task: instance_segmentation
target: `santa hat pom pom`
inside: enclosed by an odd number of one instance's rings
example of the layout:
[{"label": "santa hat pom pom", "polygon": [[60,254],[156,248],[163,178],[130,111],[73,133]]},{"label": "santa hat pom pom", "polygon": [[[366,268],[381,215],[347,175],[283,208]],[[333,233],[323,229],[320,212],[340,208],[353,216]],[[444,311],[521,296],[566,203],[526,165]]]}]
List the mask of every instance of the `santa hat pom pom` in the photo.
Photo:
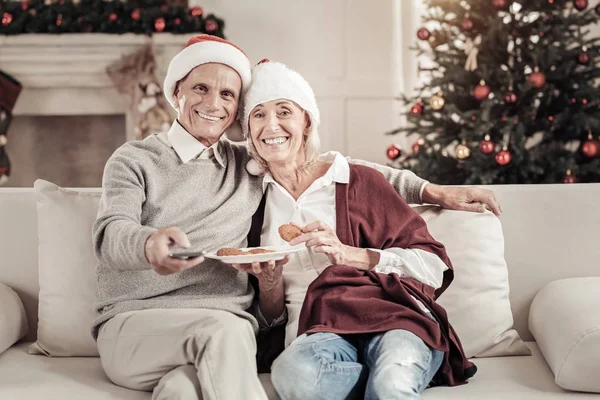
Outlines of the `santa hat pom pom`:
[{"label": "santa hat pom pom", "polygon": [[262,166],[256,161],[256,160],[252,159],[246,164],[246,169],[248,173],[252,175],[257,176],[263,175],[266,171],[266,169]]}]

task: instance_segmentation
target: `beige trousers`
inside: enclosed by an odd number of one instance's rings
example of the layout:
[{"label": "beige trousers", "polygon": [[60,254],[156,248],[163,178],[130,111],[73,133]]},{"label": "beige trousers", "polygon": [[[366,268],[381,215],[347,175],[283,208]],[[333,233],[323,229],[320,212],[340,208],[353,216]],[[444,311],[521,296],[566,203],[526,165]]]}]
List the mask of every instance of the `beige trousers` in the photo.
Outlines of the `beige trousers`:
[{"label": "beige trousers", "polygon": [[152,309],[118,314],[103,325],[99,333],[97,342],[103,368],[111,381],[120,386],[136,390],[153,391],[153,399],[162,400],[170,399],[233,400],[249,399],[266,400],[267,396],[258,378],[255,359],[256,349],[256,339],[250,323],[244,319],[225,311],[204,309]]}]

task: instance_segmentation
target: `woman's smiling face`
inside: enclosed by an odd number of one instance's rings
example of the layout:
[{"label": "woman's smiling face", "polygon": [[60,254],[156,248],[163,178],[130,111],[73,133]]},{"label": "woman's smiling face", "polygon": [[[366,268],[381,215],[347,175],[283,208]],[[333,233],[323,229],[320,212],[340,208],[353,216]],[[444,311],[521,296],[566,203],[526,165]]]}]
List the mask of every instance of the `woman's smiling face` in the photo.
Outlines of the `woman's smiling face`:
[{"label": "woman's smiling face", "polygon": [[308,133],[308,117],[305,111],[294,102],[284,99],[279,99],[256,105],[249,114],[249,129],[252,140],[258,154],[268,163],[288,162],[296,160],[302,163],[305,158],[304,145],[305,137]]}]

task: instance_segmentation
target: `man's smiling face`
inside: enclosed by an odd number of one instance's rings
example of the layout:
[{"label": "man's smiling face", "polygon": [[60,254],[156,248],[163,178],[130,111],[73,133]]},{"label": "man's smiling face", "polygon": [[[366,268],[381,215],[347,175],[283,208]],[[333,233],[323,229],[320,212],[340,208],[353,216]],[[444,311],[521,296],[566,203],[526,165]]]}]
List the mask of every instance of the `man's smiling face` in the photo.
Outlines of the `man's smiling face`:
[{"label": "man's smiling face", "polygon": [[175,91],[179,123],[192,135],[207,147],[217,142],[226,130],[235,120],[237,114],[242,84],[239,74],[233,69],[225,65],[216,63],[208,63],[196,67],[184,78],[178,84]]}]

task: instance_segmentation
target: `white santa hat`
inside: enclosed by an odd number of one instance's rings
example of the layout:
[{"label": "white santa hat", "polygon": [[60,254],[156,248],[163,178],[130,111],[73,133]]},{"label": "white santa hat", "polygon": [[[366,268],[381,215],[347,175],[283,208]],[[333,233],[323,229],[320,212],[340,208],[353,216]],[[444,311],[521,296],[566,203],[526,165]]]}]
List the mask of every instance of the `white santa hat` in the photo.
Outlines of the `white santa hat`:
[{"label": "white santa hat", "polygon": [[[224,39],[215,36],[203,34],[192,37],[183,49],[170,61],[164,84],[164,95],[174,109],[178,105],[174,96],[177,83],[191,72],[191,70],[200,65],[210,63],[218,63],[226,65],[234,69],[240,75],[242,82],[242,95],[249,86],[251,81],[251,63],[243,51],[234,44]],[[231,135],[231,127],[227,133]]]},{"label": "white santa hat", "polygon": [[[320,114],[314,93],[310,85],[298,72],[291,69],[282,63],[263,59],[252,69],[252,83],[246,92],[242,124],[242,130],[245,136],[249,141],[249,116],[253,108],[260,104],[279,99],[290,100],[294,102],[308,113],[311,123],[309,138],[312,142],[313,148],[318,149],[320,141],[318,134],[318,129],[320,122]],[[258,175],[264,172],[264,168],[253,159],[246,167],[251,174]]]}]

